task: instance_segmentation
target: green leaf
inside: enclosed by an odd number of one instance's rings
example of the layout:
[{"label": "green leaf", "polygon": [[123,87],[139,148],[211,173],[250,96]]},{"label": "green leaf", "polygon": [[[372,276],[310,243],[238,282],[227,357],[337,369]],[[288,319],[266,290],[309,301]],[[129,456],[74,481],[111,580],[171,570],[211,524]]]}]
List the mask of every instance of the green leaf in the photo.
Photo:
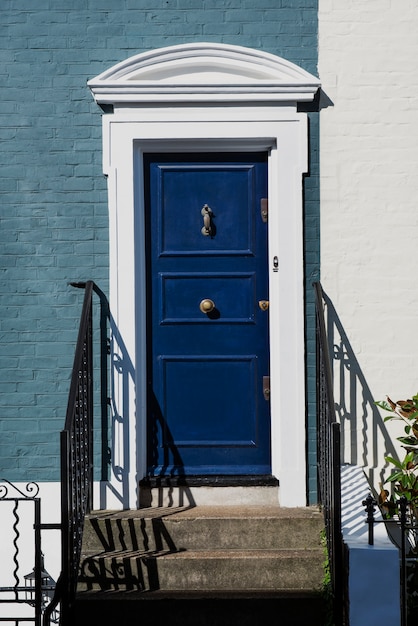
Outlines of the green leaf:
[{"label": "green leaf", "polygon": [[412,451],[405,456],[403,463],[404,466],[406,467],[407,464],[413,462],[414,456],[414,452]]},{"label": "green leaf", "polygon": [[402,474],[400,478],[399,477],[399,482],[404,490],[409,490],[414,487],[413,486],[413,481],[412,481],[410,476],[406,474]]},{"label": "green leaf", "polygon": [[384,423],[385,422],[392,420],[400,420],[403,418],[400,418],[397,414],[393,414],[393,415],[386,416],[384,419]]},{"label": "green leaf", "polygon": [[405,474],[401,471],[397,472],[395,472],[389,476],[389,478],[384,482],[386,483],[390,482],[391,483],[396,481],[400,481],[404,475]]},{"label": "green leaf", "polygon": [[381,408],[387,411],[393,411],[392,407],[385,401],[375,401],[374,404],[380,408]]},{"label": "green leaf", "polygon": [[401,443],[406,444],[404,445],[414,446],[418,445],[418,440],[416,437],[411,436],[407,437],[400,437],[396,439]]},{"label": "green leaf", "polygon": [[387,462],[392,463],[396,467],[400,469],[403,469],[403,467],[402,463],[395,459],[391,457],[388,456],[384,458]]}]

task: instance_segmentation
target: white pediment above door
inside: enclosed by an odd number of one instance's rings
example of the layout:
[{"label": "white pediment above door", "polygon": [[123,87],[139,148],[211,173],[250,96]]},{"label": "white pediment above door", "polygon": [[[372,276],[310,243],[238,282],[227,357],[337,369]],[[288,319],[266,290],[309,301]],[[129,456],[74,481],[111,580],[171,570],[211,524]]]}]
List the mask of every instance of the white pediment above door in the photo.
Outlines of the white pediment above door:
[{"label": "white pediment above door", "polygon": [[312,100],[320,85],[319,80],[315,77],[289,61],[266,52],[232,45],[209,43],[193,43],[167,47],[136,55],[112,67],[88,82],[97,103],[104,104],[154,102],[197,102],[236,101],[274,103],[285,103]]}]

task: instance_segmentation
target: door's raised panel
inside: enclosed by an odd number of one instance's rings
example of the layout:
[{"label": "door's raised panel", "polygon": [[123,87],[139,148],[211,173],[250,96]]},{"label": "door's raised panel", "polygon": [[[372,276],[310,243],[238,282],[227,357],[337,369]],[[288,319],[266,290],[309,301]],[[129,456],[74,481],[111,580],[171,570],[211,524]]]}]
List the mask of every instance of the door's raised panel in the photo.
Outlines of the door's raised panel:
[{"label": "door's raised panel", "polygon": [[[257,358],[253,355],[230,355],[226,356],[202,355],[193,358],[181,355],[173,356],[160,356],[161,379],[163,388],[162,393],[164,400],[163,412],[165,419],[163,445],[168,445],[175,441],[177,448],[192,446],[197,447],[228,446],[226,447],[256,447],[257,435],[257,415],[255,399],[255,392],[257,375]],[[240,402],[231,392],[232,388],[240,395]],[[178,410],[182,411],[182,420],[178,419]]]},{"label": "door's raised panel", "polygon": [[[159,165],[156,170],[160,221],[159,222],[159,256],[207,255],[209,253],[216,255],[254,255],[254,167],[250,165],[236,165],[228,164],[221,167],[211,164],[189,165]],[[210,206],[212,235],[208,236],[201,234],[205,222],[201,211],[205,205]]]},{"label": "door's raised panel", "polygon": [[[233,323],[254,323],[255,317],[255,273],[220,273],[212,274],[202,272],[202,273],[160,273],[161,303],[160,319],[162,324],[183,324],[187,323],[196,324]],[[203,313],[198,306],[204,298],[213,300],[215,307],[209,314]]]}]

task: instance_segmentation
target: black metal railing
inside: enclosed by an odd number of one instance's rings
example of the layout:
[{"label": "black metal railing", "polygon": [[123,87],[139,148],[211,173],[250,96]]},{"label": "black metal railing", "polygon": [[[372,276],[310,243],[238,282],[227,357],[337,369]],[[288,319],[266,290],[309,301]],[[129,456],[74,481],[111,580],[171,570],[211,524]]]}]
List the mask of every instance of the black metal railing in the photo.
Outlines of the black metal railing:
[{"label": "black metal railing", "polygon": [[315,295],[316,321],[317,399],[317,421],[318,443],[317,448],[318,466],[319,500],[323,510],[324,517],[330,574],[333,598],[335,626],[342,626],[345,621],[345,595],[343,557],[344,553],[341,522],[341,475],[340,426],[336,419],[332,375],[324,313],[324,300],[322,288],[318,281],[313,284]]},{"label": "black metal railing", "polygon": [[[33,622],[35,626],[41,626],[43,612],[53,593],[55,586],[54,582],[44,568],[43,556],[41,545],[41,528],[59,528],[59,525],[41,525],[41,500],[39,496],[39,487],[37,483],[31,482],[19,487],[5,479],[1,479],[0,486],[0,501],[2,505],[1,517],[4,531],[8,521],[11,527],[13,547],[11,553],[2,557],[2,581],[10,583],[0,587],[0,604],[2,608],[0,616],[0,622],[8,622],[17,624],[23,622]],[[22,569],[24,564],[32,570],[23,574]]]},{"label": "black metal railing", "polygon": [[64,428],[61,434],[61,482],[62,530],[62,574],[64,583],[62,591],[62,626],[66,624],[74,602],[81,552],[82,536],[85,516],[92,509],[93,465],[93,375],[92,331],[92,306],[93,282],[89,281],[85,285],[85,293],[72,374],[66,418]]},{"label": "black metal railing", "polygon": [[[50,615],[57,605],[61,604],[60,619],[61,626],[71,626],[81,554],[83,530],[85,516],[92,510],[93,484],[93,326],[92,320],[93,302],[93,291],[104,296],[92,281],[84,283],[71,283],[72,286],[85,289],[84,299],[73,366],[65,424],[60,437],[61,451],[61,545],[62,559],[61,574],[57,583],[54,599],[45,611],[43,625],[48,626],[50,621]],[[103,359],[101,359],[101,369],[103,366]]]}]

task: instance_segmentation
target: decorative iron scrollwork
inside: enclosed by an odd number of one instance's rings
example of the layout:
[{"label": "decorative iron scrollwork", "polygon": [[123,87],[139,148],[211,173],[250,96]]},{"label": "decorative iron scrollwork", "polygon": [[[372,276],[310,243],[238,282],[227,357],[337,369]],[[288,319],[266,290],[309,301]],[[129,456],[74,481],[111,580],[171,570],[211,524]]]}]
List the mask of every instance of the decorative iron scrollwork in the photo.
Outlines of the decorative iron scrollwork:
[{"label": "decorative iron scrollwork", "polygon": [[6,479],[0,479],[2,481],[0,484],[0,499],[11,498],[19,497],[17,495],[18,493],[21,497],[29,499],[33,499],[37,497],[39,493],[39,485],[34,482],[29,482],[23,487],[23,491],[15,485]]}]

